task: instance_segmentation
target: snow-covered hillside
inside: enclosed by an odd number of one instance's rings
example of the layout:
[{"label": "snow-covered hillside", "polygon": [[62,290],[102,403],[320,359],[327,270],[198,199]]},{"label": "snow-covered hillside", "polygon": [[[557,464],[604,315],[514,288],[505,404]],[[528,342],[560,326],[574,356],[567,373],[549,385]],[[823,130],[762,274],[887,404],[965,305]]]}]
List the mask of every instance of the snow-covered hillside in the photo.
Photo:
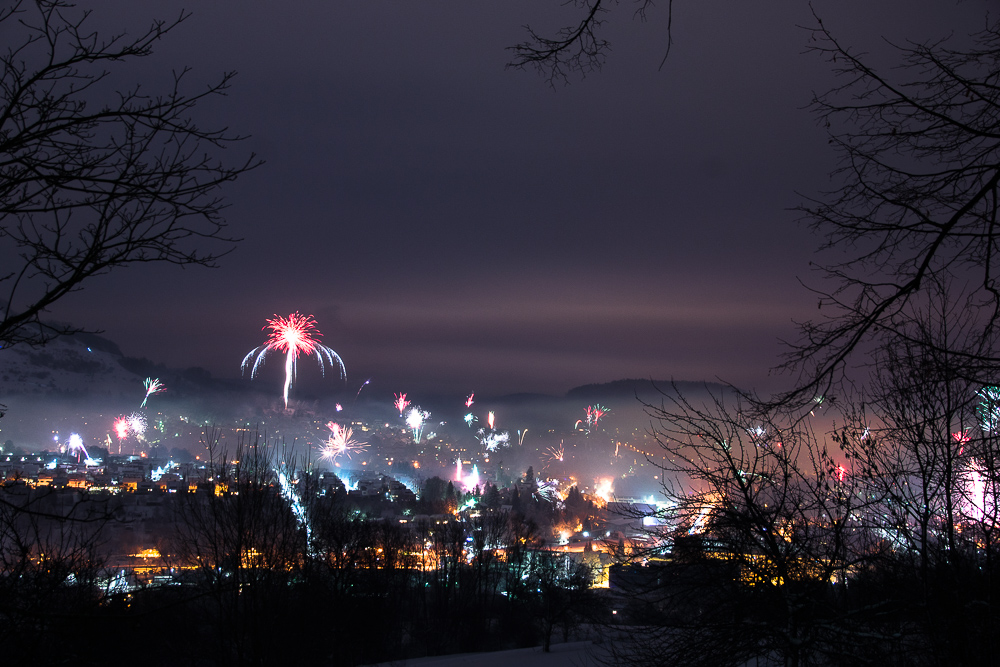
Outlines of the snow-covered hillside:
[{"label": "snow-covered hillside", "polygon": [[40,349],[22,345],[0,350],[0,396],[24,394],[51,394],[55,395],[78,394],[113,396],[129,393],[135,394],[143,379],[125,369],[120,362],[123,357],[115,344],[97,336],[83,334],[58,338]]}]

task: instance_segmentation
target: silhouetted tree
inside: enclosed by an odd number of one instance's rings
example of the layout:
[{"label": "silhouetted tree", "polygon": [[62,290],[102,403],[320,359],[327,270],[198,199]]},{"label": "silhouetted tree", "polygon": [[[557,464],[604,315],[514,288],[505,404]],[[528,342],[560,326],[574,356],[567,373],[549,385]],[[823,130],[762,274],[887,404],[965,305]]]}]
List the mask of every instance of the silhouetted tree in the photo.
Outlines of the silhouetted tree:
[{"label": "silhouetted tree", "polygon": [[285,649],[274,637],[289,621],[292,576],[300,569],[307,549],[305,530],[277,483],[280,460],[289,461],[288,452],[280,454],[258,434],[251,436],[242,433],[234,450],[219,449],[219,431],[208,428],[204,440],[210,454],[209,469],[215,472],[208,485],[199,492],[181,497],[177,509],[177,531],[172,547],[184,566],[196,569],[199,584],[212,605],[206,608],[205,628],[214,634],[209,643],[219,664],[251,664],[272,661]]},{"label": "silhouetted tree", "polygon": [[562,625],[564,637],[568,636],[569,630],[580,612],[586,599],[585,595],[590,587],[593,572],[586,564],[573,561],[569,555],[557,552],[539,551],[534,554],[529,577],[530,585],[535,587],[534,606],[535,617],[539,620],[543,652],[550,652],[553,633],[557,625]]},{"label": "silhouetted tree", "polygon": [[80,641],[86,628],[93,629],[87,620],[99,612],[109,592],[106,583],[109,577],[105,564],[103,528],[115,517],[107,499],[81,498],[49,488],[29,489],[21,485],[0,488],[0,637],[11,659],[28,660],[36,654],[41,641],[45,643],[47,654],[56,660],[68,660],[79,653],[74,643]]},{"label": "silhouetted tree", "polygon": [[125,33],[104,35],[93,29],[88,12],[65,0],[16,0],[0,8],[5,47],[0,56],[0,239],[4,260],[0,281],[6,288],[0,320],[0,341],[5,347],[15,343],[39,344],[73,329],[41,321],[42,313],[65,295],[80,288],[89,278],[129,264],[151,262],[211,265],[232,246],[234,239],[226,234],[218,188],[259,164],[253,155],[229,167],[214,155],[241,138],[225,129],[204,129],[191,116],[197,104],[225,94],[234,74],[226,73],[217,82],[188,93],[189,70],[180,69],[162,93],[153,93],[128,80],[128,63],[151,55],[156,44],[190,16],[184,12],[175,21],[157,21],[133,37]]},{"label": "silhouetted tree", "polygon": [[934,656],[940,661],[973,664],[992,658],[994,648],[984,646],[980,638],[994,635],[1000,621],[994,601],[993,578],[997,517],[997,452],[988,391],[965,375],[965,346],[981,344],[980,332],[946,294],[940,295],[937,309],[926,312],[920,327],[910,324],[908,341],[887,344],[874,355],[873,377],[866,387],[863,406],[850,411],[847,423],[835,436],[851,463],[851,474],[857,475],[871,510],[857,515],[867,531],[882,538],[884,547],[869,554],[865,584],[854,583],[854,590],[877,589],[880,601],[868,604],[900,619],[894,631],[900,636],[909,631],[908,654]]},{"label": "silhouetted tree", "polygon": [[498,510],[502,503],[502,499],[499,490],[496,485],[491,484],[487,482],[487,487],[481,502],[484,507],[491,510]]},{"label": "silhouetted tree", "polygon": [[841,475],[833,458],[811,432],[788,413],[762,414],[749,404],[728,405],[721,396],[702,408],[666,392],[663,405],[648,407],[658,425],[654,433],[666,454],[662,464],[662,483],[670,508],[661,515],[669,524],[654,531],[660,539],[632,558],[661,557],[673,534],[699,535],[711,547],[716,567],[700,558],[676,563],[678,576],[643,594],[656,623],[621,644],[613,644],[615,659],[638,665],[740,665],[756,657],[780,660],[792,666],[837,656],[851,626],[843,606],[837,602],[833,581],[865,560],[868,546],[853,517],[864,509],[865,499],[855,478]]},{"label": "silhouetted tree", "polygon": [[816,290],[824,318],[803,325],[802,339],[792,347],[787,364],[804,372],[804,380],[791,395],[807,401],[827,391],[856,349],[873,340],[904,340],[936,295],[939,286],[958,276],[971,291],[959,300],[977,329],[978,342],[962,348],[964,372],[972,377],[991,378],[1000,358],[995,347],[1000,308],[1000,262],[995,246],[996,209],[1000,196],[1000,94],[993,82],[1000,59],[1000,24],[990,21],[972,37],[954,36],[950,42],[910,43],[895,46],[901,65],[882,72],[840,41],[817,19],[809,49],[828,59],[843,84],[814,98],[812,109],[829,132],[829,142],[840,155],[841,165],[833,174],[835,189],[800,208],[805,218],[825,239],[824,246],[849,252],[822,267],[827,281]]},{"label": "silhouetted tree", "polygon": [[[527,40],[509,48],[515,57],[507,66],[519,69],[532,68],[542,74],[551,85],[568,82],[570,75],[576,73],[583,76],[601,69],[611,49],[610,43],[598,35],[605,17],[614,3],[603,0],[585,0],[570,4],[581,9],[581,15],[577,21],[558,31],[554,37],[547,37],[536,32],[529,26],[525,26],[529,36]],[[671,35],[673,0],[667,0],[666,5],[667,22],[664,61],[669,53],[672,39]],[[647,11],[655,4],[650,0],[639,0],[634,14],[645,20]]]},{"label": "silhouetted tree", "polygon": [[428,513],[441,513],[446,511],[446,506],[445,502],[450,482],[447,482],[439,477],[433,476],[425,481],[418,499]]}]

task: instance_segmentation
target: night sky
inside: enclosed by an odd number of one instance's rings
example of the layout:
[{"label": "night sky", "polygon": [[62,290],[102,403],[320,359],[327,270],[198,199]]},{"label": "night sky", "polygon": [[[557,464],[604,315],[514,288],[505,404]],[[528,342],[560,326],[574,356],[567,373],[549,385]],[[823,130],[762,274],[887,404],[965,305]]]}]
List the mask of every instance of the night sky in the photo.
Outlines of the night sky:
[{"label": "night sky", "polygon": [[[653,7],[646,24],[634,18],[628,1],[616,7],[604,29],[613,49],[604,71],[553,89],[536,73],[505,69],[509,47],[525,38],[524,23],[547,35],[572,21],[580,11],[556,1],[481,2],[434,0],[272,3],[255,0],[190,2],[99,2],[95,20],[119,27],[145,27],[153,16],[172,18],[185,6],[195,14],[147,61],[126,71],[153,86],[175,67],[193,66],[192,81],[210,81],[226,69],[240,72],[229,95],[198,109],[203,125],[225,125],[251,137],[231,151],[233,163],[252,149],[267,163],[227,188],[229,231],[244,239],[217,269],[140,266],[110,273],[61,303],[51,315],[102,331],[127,353],[178,367],[201,366],[221,377],[237,377],[242,356],[262,342],[265,317],[297,311],[314,314],[327,343],[344,357],[351,387],[370,377],[377,391],[481,393],[528,391],[559,393],[580,384],[632,377],[721,380],[766,391],[783,387],[790,379],[768,375],[782,349],[778,338],[795,338],[794,321],[816,316],[816,299],[801,286],[819,242],[789,209],[829,186],[827,174],[835,164],[822,129],[803,107],[834,83],[827,64],[805,51],[812,19],[807,2],[675,2],[673,51],[659,70],[666,43],[666,5]],[[879,60],[887,48],[879,37],[923,39],[964,33],[983,21],[989,2],[839,2],[812,2],[835,34]]]}]

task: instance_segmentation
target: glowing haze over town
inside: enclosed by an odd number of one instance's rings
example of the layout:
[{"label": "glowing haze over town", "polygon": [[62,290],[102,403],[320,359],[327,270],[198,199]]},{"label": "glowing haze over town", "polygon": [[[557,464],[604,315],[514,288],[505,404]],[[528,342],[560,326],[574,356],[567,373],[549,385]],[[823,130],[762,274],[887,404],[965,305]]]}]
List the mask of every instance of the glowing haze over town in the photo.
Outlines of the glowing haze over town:
[{"label": "glowing haze over town", "polygon": [[[218,226],[210,234],[176,232],[191,255],[107,263],[42,309],[39,331],[74,330],[36,345],[5,337],[0,354],[0,480],[27,505],[46,497],[42,523],[86,497],[101,498],[112,526],[100,545],[108,564],[92,586],[126,611],[141,591],[187,591],[210,582],[241,603],[264,589],[231,573],[281,573],[298,596],[321,568],[361,574],[336,594],[375,615],[392,616],[372,573],[406,569],[411,602],[440,584],[440,606],[457,619],[447,633],[399,623],[399,647],[360,642],[340,664],[529,645],[538,638],[501,614],[480,619],[490,639],[472,647],[450,596],[485,589],[491,566],[505,572],[479,609],[512,609],[545,587],[508,563],[559,562],[562,588],[609,589],[613,557],[659,547],[650,530],[666,526],[668,483],[687,484],[686,472],[665,480],[669,453],[658,409],[674,399],[740,411],[740,394],[767,397],[788,390],[810,370],[780,365],[808,322],[832,318],[830,276],[815,269],[842,260],[803,221],[803,208],[827,195],[838,163],[828,125],[808,111],[817,94],[843,83],[802,26],[821,25],[881,67],[898,43],[927,43],[980,26],[988,3],[795,1],[759,3],[619,3],[599,27],[613,49],[585,66],[568,59],[565,72],[508,66],[527,35],[557,35],[588,2],[430,0],[282,3],[110,0],[92,5],[95,35],[138,35],[156,19],[181,20],[147,53],[116,55],[136,99],[232,78],[185,109],[205,127],[226,128],[198,168],[211,173],[216,159],[243,166],[221,178],[211,214],[171,203],[174,211]],[[271,534],[210,558],[193,525],[219,507],[237,507],[254,492],[285,520],[292,557],[270,561]],[[821,390],[807,392],[800,418],[825,446],[836,409]],[[808,484],[851,484],[851,461],[831,444]],[[980,383],[988,424],[949,431],[958,457],[976,433],[996,433],[997,387]],[[243,645],[285,619],[257,612],[217,664],[243,664]],[[735,431],[753,452],[792,446],[771,424],[741,424]],[[680,551],[701,534],[719,495],[710,496],[674,527]],[[348,547],[323,545],[332,527],[383,531],[348,559]],[[33,278],[56,283],[45,267],[0,274],[0,288]],[[28,243],[0,246],[0,267],[14,265]],[[98,97],[112,81],[98,76],[76,92]],[[486,534],[485,517],[503,515],[504,540]],[[397,562],[386,556],[393,535],[410,539]],[[157,159],[190,150],[183,141],[165,141]],[[988,493],[979,468],[972,471],[969,495]],[[347,604],[338,627],[360,633]],[[767,475],[737,467],[737,484]],[[865,363],[845,354],[844,377]],[[483,580],[454,582],[482,564]],[[284,654],[260,648],[259,665]],[[73,221],[56,201],[52,220]],[[574,562],[587,579],[568,583]],[[40,546],[25,561],[46,564]],[[608,596],[607,615],[624,608]]]}]

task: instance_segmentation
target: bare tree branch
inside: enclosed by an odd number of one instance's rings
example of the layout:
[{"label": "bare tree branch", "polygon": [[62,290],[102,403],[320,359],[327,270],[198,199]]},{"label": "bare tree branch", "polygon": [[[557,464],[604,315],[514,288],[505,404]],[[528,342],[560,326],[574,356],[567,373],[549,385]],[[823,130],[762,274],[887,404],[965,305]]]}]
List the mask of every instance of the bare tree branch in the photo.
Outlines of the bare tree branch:
[{"label": "bare tree branch", "polygon": [[90,278],[124,265],[151,262],[212,266],[238,240],[227,233],[219,187],[260,164],[252,154],[229,166],[216,154],[244,138],[224,128],[203,129],[191,117],[196,105],[212,97],[225,94],[235,73],[230,72],[200,90],[190,91],[188,68],[175,72],[171,85],[164,92],[150,93],[138,85],[118,87],[112,70],[123,62],[152,55],[154,45],[189,18],[186,12],[171,22],[158,20],[135,38],[124,33],[104,37],[88,28],[89,13],[64,0],[24,0],[0,11],[0,22],[17,39],[0,56],[0,245],[6,262],[0,278],[5,290],[0,328],[0,344],[41,344],[69,329],[41,321],[42,313]]},{"label": "bare tree branch", "polygon": [[[830,144],[839,152],[842,162],[833,175],[837,188],[799,208],[805,220],[824,237],[824,250],[850,250],[849,258],[817,266],[826,281],[814,291],[827,311],[822,319],[801,324],[802,338],[792,345],[784,367],[801,370],[804,380],[789,397],[813,398],[843,373],[850,355],[875,337],[899,334],[927,302],[930,287],[937,281],[959,280],[972,286],[969,302],[984,340],[992,340],[1000,319],[1000,291],[997,284],[996,212],[1000,186],[1000,28],[993,23],[972,37],[973,44],[953,50],[944,42],[894,44],[903,64],[889,78],[835,38],[817,17],[810,49],[828,59],[844,83],[825,94],[816,96],[811,107],[828,131]],[[984,367],[996,363],[1000,356],[991,346],[963,350]]]},{"label": "bare tree branch", "polygon": [[[576,23],[559,30],[555,37],[546,37],[538,33],[528,25],[524,26],[530,39],[508,48],[515,56],[506,67],[522,70],[531,67],[544,77],[551,86],[568,83],[571,75],[576,72],[582,77],[602,69],[611,48],[611,43],[600,37],[599,32],[609,11],[610,0],[569,0],[563,4],[572,4],[584,11],[582,18]],[[664,57],[660,64],[661,69],[669,54],[672,42],[673,0],[667,0],[667,43]],[[635,0],[636,7],[635,14],[641,21],[646,21],[648,9],[654,5],[653,0]]]}]

